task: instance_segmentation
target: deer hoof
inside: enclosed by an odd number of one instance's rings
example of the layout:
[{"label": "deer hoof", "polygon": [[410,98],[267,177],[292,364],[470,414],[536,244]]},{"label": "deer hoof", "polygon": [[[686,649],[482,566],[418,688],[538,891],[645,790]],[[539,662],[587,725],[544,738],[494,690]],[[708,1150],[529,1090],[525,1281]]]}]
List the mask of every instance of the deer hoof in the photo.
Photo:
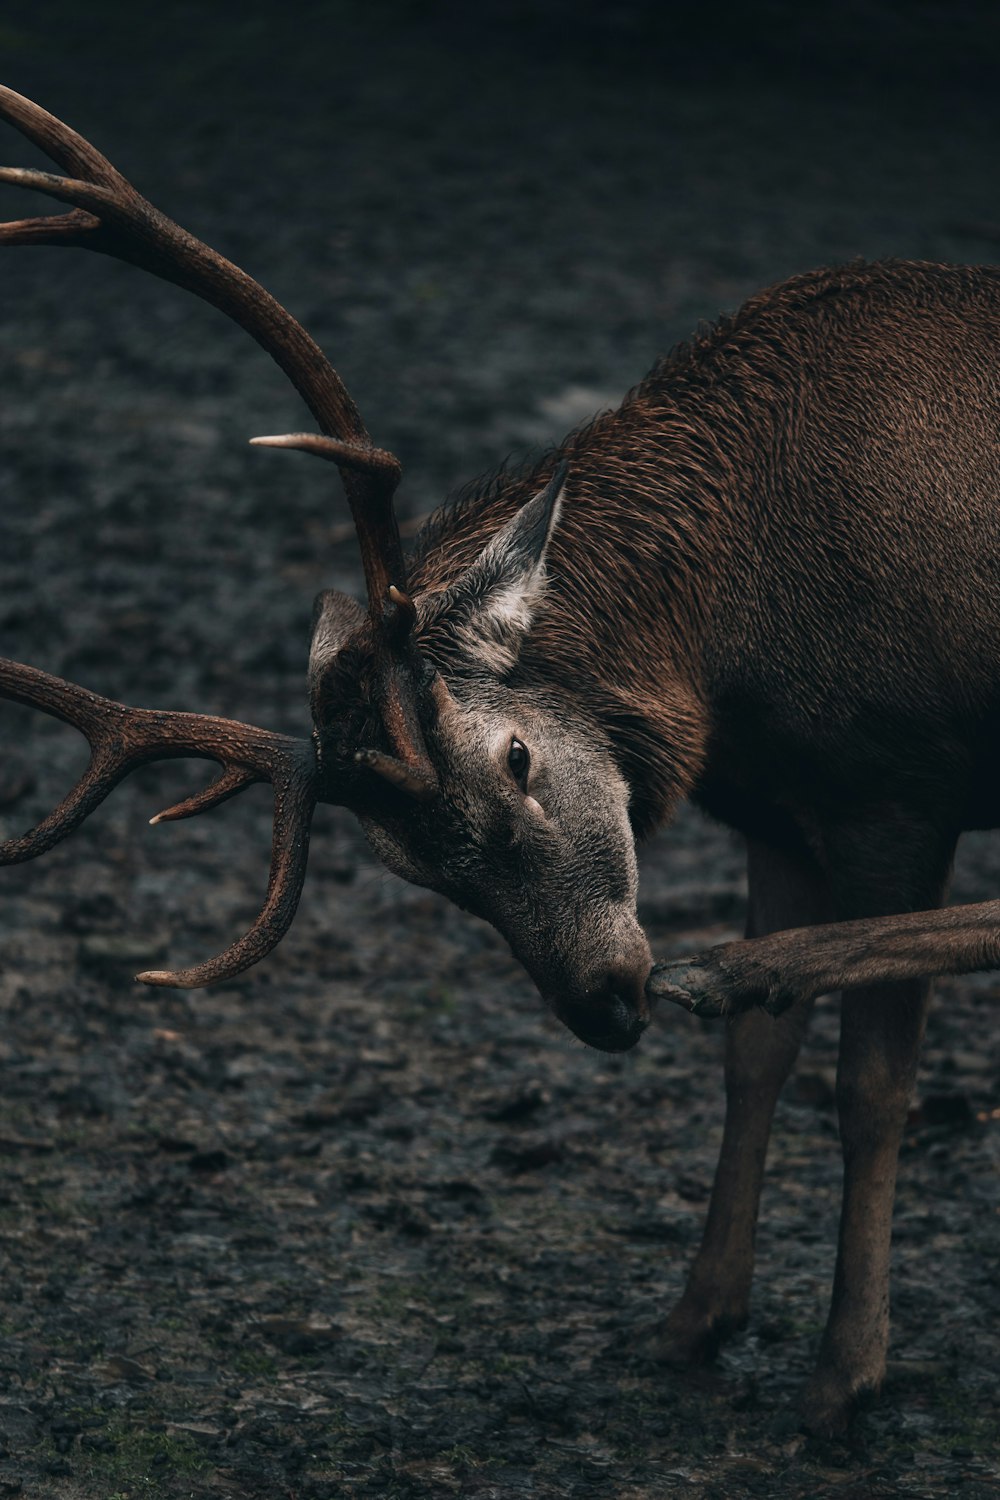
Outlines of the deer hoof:
[{"label": "deer hoof", "polygon": [[837,1372],[817,1371],[805,1388],[800,1402],[801,1426],[811,1437],[823,1440],[833,1440],[845,1437],[857,1412],[871,1406],[878,1397],[878,1386],[874,1384],[855,1385]]},{"label": "deer hoof", "polygon": [[723,1015],[725,1010],[724,997],[720,992],[713,975],[707,971],[699,957],[654,964],[646,985],[646,993],[651,998],[668,1000],[701,1017],[714,1018]]},{"label": "deer hoof", "polygon": [[641,1358],[676,1369],[684,1369],[708,1363],[715,1359],[723,1343],[746,1326],[747,1317],[685,1306],[682,1300],[665,1320],[660,1320],[639,1331],[631,1346]]}]

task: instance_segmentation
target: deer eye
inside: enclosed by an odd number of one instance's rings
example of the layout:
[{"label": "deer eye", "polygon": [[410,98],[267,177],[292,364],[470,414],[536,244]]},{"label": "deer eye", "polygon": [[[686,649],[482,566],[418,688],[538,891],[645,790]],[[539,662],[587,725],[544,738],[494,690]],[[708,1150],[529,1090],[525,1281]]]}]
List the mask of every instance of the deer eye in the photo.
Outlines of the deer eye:
[{"label": "deer eye", "polygon": [[512,738],[509,748],[507,760],[509,769],[514,778],[523,789],[525,785],[530,764],[530,755],[526,746],[516,738]]}]

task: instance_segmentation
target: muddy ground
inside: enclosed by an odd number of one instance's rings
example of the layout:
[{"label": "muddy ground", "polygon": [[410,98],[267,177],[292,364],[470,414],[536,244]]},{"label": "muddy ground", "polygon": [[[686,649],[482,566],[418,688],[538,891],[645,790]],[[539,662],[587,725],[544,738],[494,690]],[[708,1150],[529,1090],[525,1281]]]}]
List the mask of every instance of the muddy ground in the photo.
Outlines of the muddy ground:
[{"label": "muddy ground", "polygon": [[[905,1148],[897,1215],[892,1366],[885,1396],[842,1445],[813,1446],[796,1429],[794,1394],[816,1351],[832,1269],[840,1169],[832,1097],[837,1005],[826,1000],[779,1116],[764,1207],[751,1329],[707,1373],[668,1375],[631,1355],[632,1332],[675,1297],[698,1237],[721,1127],[720,1030],[669,1010],[627,1057],[591,1053],[552,1020],[493,930],[381,872],[346,814],[320,809],[305,897],[290,936],[262,966],[210,992],[149,991],[130,981],[136,968],[209,956],[254,914],[265,884],[270,808],[262,791],[192,823],[148,829],[147,816],[203,781],[198,764],[141,772],[72,839],[36,865],[1,872],[0,1496],[70,1497],[609,1497],[992,1496],[1000,1492],[997,1383],[1000,1222],[1000,981],[990,975],[941,985]],[[408,517],[506,455],[546,443],[624,391],[670,343],[763,284],[819,263],[890,253],[965,261],[994,258],[1000,237],[991,11],[968,6],[707,9],[536,7],[311,6],[230,16],[173,3],[140,24],[126,8],[13,2],[0,15],[2,76],[88,133],[158,203],[254,272],[307,323],[347,377],[377,440],[402,456]],[[299,457],[250,451],[247,436],[302,426],[299,402],[247,338],[184,294],[96,257],[39,249],[5,254],[0,271],[0,651],[132,702],[213,711],[300,733],[309,605],[320,585],[360,586],[356,552],[330,472]],[[688,813],[644,852],[641,910],[657,954],[681,953],[738,932],[743,916],[741,852],[728,833]],[[1,831],[18,833],[51,804],[84,760],[77,735],[9,706],[2,716]],[[1000,890],[1000,851],[977,834],[962,852],[954,896],[980,900]],[[0,159],[38,160],[5,129]],[[4,217],[28,211],[5,189]]]}]

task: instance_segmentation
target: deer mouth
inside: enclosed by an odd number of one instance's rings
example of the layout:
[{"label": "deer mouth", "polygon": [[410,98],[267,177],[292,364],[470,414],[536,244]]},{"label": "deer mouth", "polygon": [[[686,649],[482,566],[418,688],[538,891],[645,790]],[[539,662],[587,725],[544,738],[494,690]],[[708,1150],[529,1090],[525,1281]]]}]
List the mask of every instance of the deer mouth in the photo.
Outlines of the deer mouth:
[{"label": "deer mouth", "polygon": [[554,1007],[557,1016],[581,1041],[597,1050],[612,1053],[627,1051],[636,1045],[650,1022],[649,1006],[615,994],[592,1004],[557,1002]]}]

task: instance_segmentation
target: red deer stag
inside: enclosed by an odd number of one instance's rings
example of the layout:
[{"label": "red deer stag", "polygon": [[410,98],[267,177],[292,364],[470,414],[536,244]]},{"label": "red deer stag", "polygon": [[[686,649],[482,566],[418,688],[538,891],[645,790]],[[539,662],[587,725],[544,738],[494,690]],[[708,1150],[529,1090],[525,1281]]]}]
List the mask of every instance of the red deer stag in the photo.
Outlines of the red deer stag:
[{"label": "red deer stag", "polygon": [[[298,741],[226,719],[129,708],[16,662],[0,662],[0,694],[75,724],[89,739],[93,758],[76,788],[37,828],[0,848],[5,863],[34,858],[71,832],[134,766],[163,757],[199,756],[221,764],[219,779],[159,818],[190,817],[266,779],[276,793],[271,877],[265,906],[250,931],[219,957],[192,969],[139,975],[150,984],[196,986],[235,974],[269,953],[290,924],[304,877],[310,817],[317,800],[352,808],[386,864],[496,924],[560,1017],[589,1044],[613,1051],[637,1042],[657,992],[704,1011],[728,1012],[725,1135],[704,1240],[679,1306],[645,1339],[648,1354],[671,1362],[703,1359],[747,1319],[760,1181],[775,1100],[799,1047],[811,995],[845,984],[838,1096],[845,1165],[844,1201],[831,1312],[804,1409],[813,1430],[834,1431],[883,1376],[887,1338],[890,1221],[900,1135],[915,1070],[930,974],[989,966],[1000,960],[1000,903],[938,913],[959,832],[1000,822],[995,759],[1000,731],[1000,325],[1000,272],[898,262],[810,273],[768,291],[657,366],[616,411],[601,416],[530,470],[488,481],[436,515],[405,564],[391,502],[400,465],[372,442],[342,381],[303,329],[248,276],[155,211],[90,144],[29,101],[3,89],[0,111],[67,174],[2,168],[0,181],[53,195],[68,211],[2,225],[2,243],[78,245],[140,265],[215,304],[255,337],[290,377],[322,431],[256,441],[314,453],[338,466],[359,534],[368,606],[328,591],[318,601],[309,663],[313,737]],[[748,836],[751,940],[655,971],[636,913],[635,841],[664,824],[685,795]]]}]

